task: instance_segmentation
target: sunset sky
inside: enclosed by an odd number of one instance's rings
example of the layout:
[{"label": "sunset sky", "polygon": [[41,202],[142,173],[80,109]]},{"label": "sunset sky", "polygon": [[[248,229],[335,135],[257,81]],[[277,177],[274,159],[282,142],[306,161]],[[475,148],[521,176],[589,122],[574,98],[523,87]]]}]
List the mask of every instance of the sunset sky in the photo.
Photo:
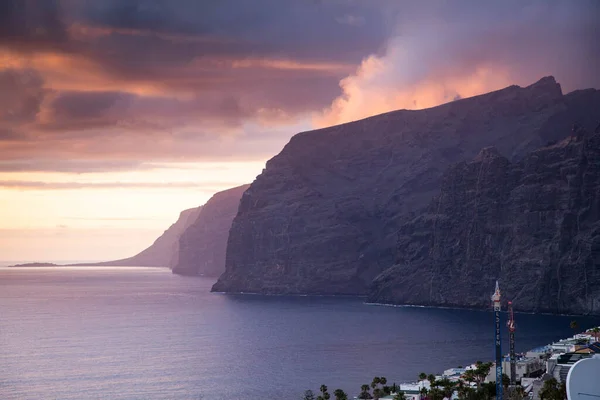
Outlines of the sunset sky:
[{"label": "sunset sky", "polygon": [[579,88],[600,87],[600,0],[512,1],[283,0],[176,0],[154,1],[116,0],[1,0],[0,5],[0,261],[105,260],[130,256],[146,247],[175,220],[181,210],[203,204],[214,192],[253,181],[269,158],[278,153],[293,134],[401,108],[420,109],[514,84],[527,85],[546,75],[554,75],[565,93]]}]

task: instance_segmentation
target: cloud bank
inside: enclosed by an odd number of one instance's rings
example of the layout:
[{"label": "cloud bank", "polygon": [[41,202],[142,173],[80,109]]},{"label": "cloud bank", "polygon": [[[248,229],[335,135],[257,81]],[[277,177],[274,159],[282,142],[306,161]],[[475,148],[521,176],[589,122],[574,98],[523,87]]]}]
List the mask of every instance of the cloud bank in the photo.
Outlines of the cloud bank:
[{"label": "cloud bank", "polygon": [[60,170],[78,172],[135,168],[145,162],[240,160],[263,160],[277,153],[294,132],[353,120],[399,108],[423,108],[515,84],[527,85],[546,75],[554,75],[566,90],[599,86],[598,2],[592,0],[506,1],[493,3],[467,0],[410,2],[341,0],[171,1],[146,0],[87,2],[68,0],[9,0],[0,2],[0,159],[4,170]]},{"label": "cloud bank", "polygon": [[513,84],[528,85],[547,75],[554,75],[566,91],[590,87],[600,87],[600,53],[599,30],[600,3],[593,1],[527,1],[483,2],[455,1],[451,2],[428,2],[399,17],[398,30],[388,41],[384,56],[372,55],[364,59],[355,72],[340,81],[341,94],[315,119],[318,125],[325,126],[354,120],[395,109],[420,109],[502,88]]}]

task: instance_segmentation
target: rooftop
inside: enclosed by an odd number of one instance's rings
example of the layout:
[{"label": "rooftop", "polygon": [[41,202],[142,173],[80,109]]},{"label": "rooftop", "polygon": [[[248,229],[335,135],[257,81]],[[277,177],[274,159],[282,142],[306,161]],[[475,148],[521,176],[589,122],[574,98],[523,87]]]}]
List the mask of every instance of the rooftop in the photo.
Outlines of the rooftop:
[{"label": "rooftop", "polygon": [[544,353],[550,351],[550,349],[551,349],[549,345],[544,345],[546,346],[541,346],[530,350],[527,352],[540,353]]},{"label": "rooftop", "polygon": [[596,354],[600,354],[600,342],[596,342],[579,349],[575,351],[575,353],[579,353]]},{"label": "rooftop", "polygon": [[566,364],[568,365],[573,364],[582,359],[588,358],[592,356],[590,354],[582,353],[565,353],[567,354],[562,354],[558,356],[558,359],[557,363],[565,365]]}]

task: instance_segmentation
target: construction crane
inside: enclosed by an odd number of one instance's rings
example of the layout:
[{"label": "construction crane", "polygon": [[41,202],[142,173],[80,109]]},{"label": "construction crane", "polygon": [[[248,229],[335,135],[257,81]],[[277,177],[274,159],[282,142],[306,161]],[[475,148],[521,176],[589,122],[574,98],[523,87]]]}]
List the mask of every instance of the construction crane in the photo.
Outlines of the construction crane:
[{"label": "construction crane", "polygon": [[508,307],[509,319],[507,322],[509,332],[510,360],[510,385],[515,387],[516,383],[516,368],[515,345],[515,340],[514,335],[515,329],[515,325],[512,301],[508,301]]},{"label": "construction crane", "polygon": [[495,291],[491,298],[494,311],[495,323],[495,338],[496,372],[496,400],[502,400],[503,396],[502,373],[502,363],[501,340],[501,325],[500,321],[501,315],[500,316],[501,308],[501,296],[498,281],[496,281]]}]

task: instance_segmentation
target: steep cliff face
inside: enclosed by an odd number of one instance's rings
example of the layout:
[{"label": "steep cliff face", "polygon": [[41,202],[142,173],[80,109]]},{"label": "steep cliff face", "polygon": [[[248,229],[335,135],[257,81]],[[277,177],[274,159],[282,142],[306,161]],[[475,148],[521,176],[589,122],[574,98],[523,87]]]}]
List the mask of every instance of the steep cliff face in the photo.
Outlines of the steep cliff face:
[{"label": "steep cliff face", "polygon": [[199,214],[202,207],[188,209],[181,212],[177,221],[173,224],[159,237],[155,241],[151,246],[134,256],[127,258],[118,260],[89,264],[85,265],[104,266],[140,266],[163,267],[173,268],[177,264],[179,251],[179,238],[183,233],[196,219]]},{"label": "steep cliff face", "polygon": [[195,220],[185,231],[179,239],[178,261],[173,269],[173,273],[184,275],[200,275],[218,277],[225,269],[225,255],[228,237],[232,222],[237,212],[241,196],[250,185],[244,185],[217,193],[202,207]]},{"label": "steep cliff face", "polygon": [[441,192],[423,213],[401,227],[398,235],[397,264],[376,278],[369,294],[370,301],[388,303],[480,307],[488,307],[495,280],[499,278],[504,297],[513,301],[517,310],[591,314],[600,314],[600,133],[578,142],[567,140],[534,152],[517,163],[512,163],[493,149],[484,149],[473,162],[462,162],[448,171],[443,178]]},{"label": "steep cliff face", "polygon": [[439,190],[442,173],[449,166],[459,161],[473,158],[481,148],[492,145],[511,160],[516,160],[551,140],[562,138],[569,133],[575,118],[590,130],[598,122],[591,120],[590,111],[600,107],[600,93],[594,90],[562,95],[560,86],[549,76],[526,88],[514,86],[484,95],[457,101],[430,109],[415,111],[401,110],[338,126],[296,135],[279,155],[269,161],[266,168],[243,196],[229,236],[225,272],[213,287],[215,291],[289,293],[365,294],[372,279],[394,263],[397,230],[413,212],[425,206]]}]

